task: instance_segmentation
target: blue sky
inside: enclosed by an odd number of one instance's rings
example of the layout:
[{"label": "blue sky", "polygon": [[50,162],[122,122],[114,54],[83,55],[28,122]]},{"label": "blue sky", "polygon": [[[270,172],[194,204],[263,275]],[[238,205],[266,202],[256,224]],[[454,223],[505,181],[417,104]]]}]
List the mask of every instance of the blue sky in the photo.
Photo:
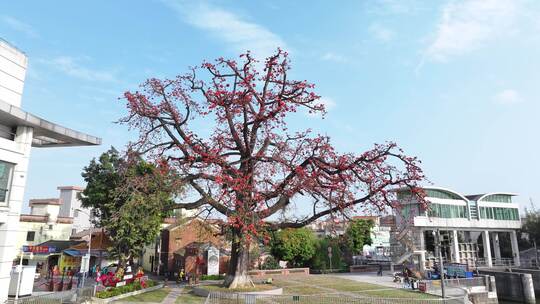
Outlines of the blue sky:
[{"label": "blue sky", "polygon": [[90,160],[112,145],[121,148],[136,135],[113,122],[125,114],[123,103],[116,100],[125,90],[132,89],[148,77],[170,77],[185,72],[186,68],[220,56],[233,57],[250,48],[258,57],[268,55],[278,46],[290,51],[293,64],[292,77],[312,81],[330,110],[324,121],[308,115],[295,116],[290,123],[295,128],[310,128],[331,136],[335,145],[342,151],[361,152],[376,142],[395,141],[409,154],[418,156],[428,177],[435,185],[444,186],[466,194],[493,191],[520,192],[519,202],[528,205],[530,196],[540,204],[539,170],[540,166],[539,118],[540,44],[540,3],[536,1],[477,0],[469,1],[412,1],[402,0],[340,1],[338,7],[334,1],[104,1],[61,1],[51,2],[22,0],[3,3],[0,15],[0,36],[24,50],[30,59],[23,101],[23,108],[57,123],[104,138],[101,147],[33,149],[26,198],[57,197],[57,185],[82,185],[81,170]]}]

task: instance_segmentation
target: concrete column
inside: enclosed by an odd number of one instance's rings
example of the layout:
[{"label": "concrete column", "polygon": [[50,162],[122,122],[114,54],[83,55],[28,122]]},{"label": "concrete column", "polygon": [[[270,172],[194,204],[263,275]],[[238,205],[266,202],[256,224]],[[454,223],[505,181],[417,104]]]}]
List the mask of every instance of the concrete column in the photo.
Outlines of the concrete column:
[{"label": "concrete column", "polygon": [[486,289],[490,292],[497,292],[495,276],[487,276],[489,281],[487,285],[485,286],[487,287]]},{"label": "concrete column", "polygon": [[415,255],[416,253],[418,255],[419,267],[420,272],[425,272],[426,268],[425,269],[426,261],[426,251],[424,250],[418,250],[420,251],[415,251]]},{"label": "concrete column", "polygon": [[499,241],[499,236],[498,232],[492,232],[492,236],[493,238],[492,240],[494,252],[495,261],[500,262],[501,260],[501,255]]},{"label": "concrete column", "polygon": [[491,267],[493,266],[492,261],[491,251],[490,244],[489,231],[486,230],[482,232],[483,240],[484,254],[485,262],[487,267]]},{"label": "concrete column", "polygon": [[24,190],[27,178],[28,162],[30,154],[33,132],[33,128],[20,126],[17,128],[14,140],[17,145],[17,151],[12,152],[18,155],[12,174],[11,186],[9,190],[8,208],[9,212],[0,212],[2,222],[0,224],[0,287],[0,304],[7,300],[8,294],[8,287],[10,283],[10,276],[13,261],[21,249],[15,247],[16,243],[14,240],[18,239],[19,227],[19,218],[23,200]]},{"label": "concrete column", "polygon": [[511,245],[514,262],[514,266],[520,267],[520,254],[518,244],[516,231],[514,230],[510,232]]},{"label": "concrete column", "polygon": [[524,274],[520,274],[522,286],[523,286],[523,303],[532,303],[532,304],[536,303],[534,290],[533,279],[531,274],[530,274],[522,273]]},{"label": "concrete column", "polygon": [[452,233],[452,246],[453,262],[457,263],[461,263],[460,262],[459,245],[458,234],[457,230],[453,230]]},{"label": "concrete column", "polygon": [[418,240],[419,246],[418,250],[425,250],[425,244],[424,231],[420,229],[418,235]]}]

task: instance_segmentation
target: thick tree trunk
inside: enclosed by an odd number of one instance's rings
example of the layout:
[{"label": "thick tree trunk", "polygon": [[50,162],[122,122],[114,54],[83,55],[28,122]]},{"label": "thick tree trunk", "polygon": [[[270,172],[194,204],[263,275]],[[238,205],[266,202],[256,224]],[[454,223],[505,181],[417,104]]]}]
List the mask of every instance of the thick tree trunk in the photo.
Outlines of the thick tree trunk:
[{"label": "thick tree trunk", "polygon": [[236,288],[255,287],[251,279],[248,274],[249,268],[249,248],[241,239],[240,235],[236,232],[233,231],[233,238],[231,252],[231,258],[229,262],[228,272],[223,284],[229,288]]}]

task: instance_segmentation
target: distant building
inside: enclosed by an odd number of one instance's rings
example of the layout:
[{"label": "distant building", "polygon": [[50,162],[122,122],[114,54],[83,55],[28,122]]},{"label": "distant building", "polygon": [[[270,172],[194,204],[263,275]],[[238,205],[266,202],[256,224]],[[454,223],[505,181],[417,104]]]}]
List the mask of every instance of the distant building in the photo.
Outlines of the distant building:
[{"label": "distant building", "polygon": [[[84,188],[73,186],[63,186],[57,188],[61,191],[59,198],[31,199],[29,203],[31,210],[30,214],[20,214],[19,234],[16,248],[20,248],[25,245],[30,246],[36,245],[51,240],[68,240],[82,231],[87,230],[91,227],[89,216],[90,210],[81,207],[81,203],[77,196]],[[29,261],[29,265],[35,265],[37,260]],[[77,212],[78,208],[84,212]]]},{"label": "distant building", "polygon": [[[0,39],[0,286],[9,286],[10,276],[13,260],[21,248],[17,248],[16,240],[19,229],[19,220],[27,177],[28,164],[32,147],[42,148],[93,145],[101,144],[101,139],[66,128],[36,116],[21,109],[22,96],[27,65],[28,61],[25,54],[7,42]],[[4,302],[8,295],[8,288],[0,288],[0,303]]]},{"label": "distant building", "polygon": [[[20,231],[17,243],[16,248],[20,248],[23,246],[34,246],[50,240],[62,240],[66,241],[70,239],[72,231],[73,218],[69,217],[63,217],[58,214],[61,207],[61,200],[53,198],[51,199],[31,199],[29,203],[31,208],[30,214],[21,214],[19,228]],[[35,265],[39,262],[38,256],[26,264],[31,265]]]},{"label": "distant building", "polygon": [[90,267],[97,265],[104,267],[112,263],[115,263],[119,260],[110,258],[108,250],[113,244],[106,232],[103,228],[93,228],[91,229],[83,230],[71,236],[70,240],[79,241],[83,241],[83,242],[73,246],[64,251],[64,255],[70,256],[73,264],[74,262],[76,267],[80,267],[81,257],[88,253],[88,245],[90,242]]},{"label": "distant building", "polygon": [[186,273],[194,273],[196,268],[196,260],[198,256],[203,258],[204,262],[200,270],[202,274],[216,274],[225,272],[228,259],[224,254],[229,248],[224,236],[221,233],[221,227],[218,221],[206,221],[196,218],[183,219],[179,221],[172,219],[167,219],[160,236],[155,244],[146,247],[142,258],[142,264],[145,269],[155,273],[158,272],[161,274],[175,272],[184,269]]},{"label": "distant building", "polygon": [[380,216],[375,219],[367,218],[361,216],[359,217],[355,217],[352,219],[371,219],[375,224],[371,231],[371,245],[364,245],[363,252],[364,256],[369,256],[376,260],[381,260],[389,258],[390,254],[390,239],[391,231],[395,228],[395,223],[394,216],[390,215]]},{"label": "distant building", "polygon": [[400,263],[410,258],[422,269],[435,263],[438,256],[438,248],[436,240],[438,230],[441,236],[442,254],[445,261],[483,267],[520,265],[520,259],[516,232],[521,226],[519,211],[519,205],[512,200],[517,194],[503,192],[472,195],[464,195],[445,188],[433,187],[424,188],[429,205],[425,208],[412,198],[408,189],[401,189],[396,192],[402,208],[396,217],[397,231],[393,238],[400,242],[403,250],[396,257],[395,262]]},{"label": "distant building", "polygon": [[360,261],[367,257],[376,260],[387,260],[390,255],[390,235],[395,225],[394,215],[367,215],[363,216],[353,216],[350,220],[344,219],[329,218],[321,220],[315,221],[306,227],[311,229],[317,237],[321,238],[326,237],[334,237],[342,235],[346,232],[348,225],[351,220],[357,220],[361,219],[366,220],[371,220],[374,224],[370,234],[372,242],[372,245],[364,245],[362,254],[363,258],[359,256],[354,259]]},{"label": "distant building", "polygon": [[347,223],[349,222],[348,220],[333,218],[326,218],[324,219],[320,219],[313,222],[308,225],[307,228],[311,229],[315,235],[319,238],[323,238],[327,236],[336,236],[343,235],[345,232]]},{"label": "distant building", "polygon": [[82,203],[78,197],[78,195],[85,189],[77,186],[61,186],[56,189],[60,190],[60,199],[62,203],[60,209],[59,215],[63,217],[68,217],[73,218],[72,235],[83,230],[88,229],[91,227],[90,217],[89,216],[91,212],[90,209],[82,207]]}]

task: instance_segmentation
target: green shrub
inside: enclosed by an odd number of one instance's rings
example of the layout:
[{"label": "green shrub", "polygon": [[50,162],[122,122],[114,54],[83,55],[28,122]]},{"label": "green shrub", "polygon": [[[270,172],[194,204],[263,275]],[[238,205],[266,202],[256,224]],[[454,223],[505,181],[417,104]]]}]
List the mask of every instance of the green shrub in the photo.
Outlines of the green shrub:
[{"label": "green shrub", "polygon": [[[139,282],[133,282],[133,283],[122,286],[116,287],[110,287],[104,290],[96,292],[96,297],[99,298],[103,299],[112,297],[131,292],[136,291],[143,289],[141,283]],[[155,281],[150,280],[146,280],[148,281],[145,281],[146,285],[146,288],[152,287],[156,285]]]},{"label": "green shrub", "polygon": [[219,274],[217,275],[201,275],[201,280],[220,280],[224,279],[224,276]]},{"label": "green shrub", "polygon": [[281,268],[278,261],[272,256],[268,256],[270,257],[267,257],[263,264],[261,266],[262,270],[268,270],[279,269]]}]

